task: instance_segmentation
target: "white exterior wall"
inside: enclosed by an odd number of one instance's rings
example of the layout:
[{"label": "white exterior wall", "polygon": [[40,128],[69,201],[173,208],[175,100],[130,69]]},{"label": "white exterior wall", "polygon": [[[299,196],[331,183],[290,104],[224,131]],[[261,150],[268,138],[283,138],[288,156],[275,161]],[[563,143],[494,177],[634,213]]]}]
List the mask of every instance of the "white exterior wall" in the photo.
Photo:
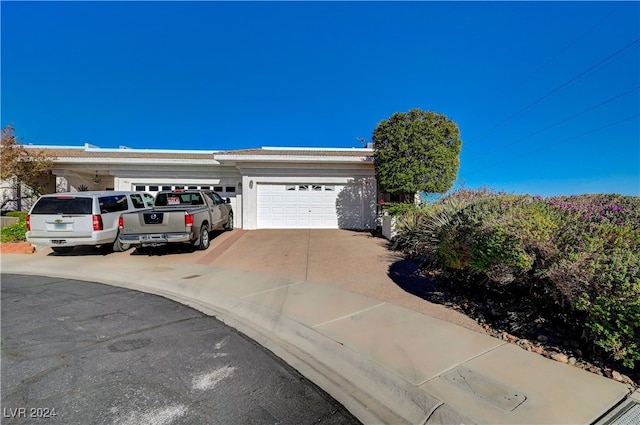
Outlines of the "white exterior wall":
[{"label": "white exterior wall", "polygon": [[[130,149],[101,149],[87,145],[83,148],[78,148],[90,153],[90,157],[58,156],[53,172],[58,181],[57,190],[77,190],[82,187],[91,190],[135,190],[137,185],[146,187],[159,185],[209,186],[235,187],[235,192],[219,191],[223,197],[229,197],[235,214],[235,226],[247,229],[258,229],[258,185],[336,185],[335,210],[339,227],[347,227],[356,222],[364,229],[376,228],[376,188],[375,175],[370,150],[362,149],[344,149],[337,155],[331,149],[297,148],[266,148],[261,152],[257,150],[218,152],[212,151],[194,159],[166,156],[145,158],[146,149],[140,156],[124,156],[135,151]],[[313,208],[301,208],[299,226],[305,225],[306,215],[308,211],[316,226],[333,226],[329,196],[307,198],[300,194],[296,201],[298,207],[309,205]],[[281,221],[288,213],[292,215],[288,197],[284,204],[279,202],[276,196],[268,195],[263,197],[263,206],[271,205],[269,209],[263,209],[261,217],[276,217]],[[266,227],[280,225],[279,221],[268,218],[262,222]],[[322,222],[318,225],[317,210],[318,202],[322,203]],[[279,209],[283,205],[287,207],[286,214],[280,214]],[[362,202],[358,214],[356,199],[361,198]],[[122,152],[124,157],[113,156],[110,152]]]}]

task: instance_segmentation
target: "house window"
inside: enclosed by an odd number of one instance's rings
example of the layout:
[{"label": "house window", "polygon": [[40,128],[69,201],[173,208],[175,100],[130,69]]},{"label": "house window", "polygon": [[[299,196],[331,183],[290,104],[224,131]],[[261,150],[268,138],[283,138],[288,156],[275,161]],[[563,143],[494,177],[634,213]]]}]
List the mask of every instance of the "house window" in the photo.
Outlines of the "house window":
[{"label": "house window", "polygon": [[170,190],[171,190],[171,186],[167,185],[163,185],[162,188],[163,191]]},{"label": "house window", "polygon": [[192,190],[193,188],[193,190],[198,189],[198,186],[188,186],[188,189]]},{"label": "house window", "polygon": [[309,185],[299,185],[299,190],[302,191],[308,191],[309,189]]},{"label": "house window", "polygon": [[157,191],[159,190],[159,186],[155,185],[151,185],[148,190],[151,191]]},{"label": "house window", "polygon": [[236,190],[234,186],[227,186],[226,188],[226,192],[230,193],[234,193]]},{"label": "house window", "polygon": [[222,192],[223,191],[223,187],[221,186],[215,186],[214,189],[214,191],[218,192]]},{"label": "house window", "polygon": [[144,191],[146,190],[146,186],[142,185],[136,185],[135,187],[135,191]]},{"label": "house window", "polygon": [[335,191],[335,186],[331,185],[328,185],[324,187],[324,190],[327,191]]},{"label": "house window", "polygon": [[182,185],[176,185],[175,188],[175,190],[180,190],[184,189],[184,186]]},{"label": "house window", "polygon": [[286,185],[285,188],[286,191],[294,191],[296,190],[296,186],[294,185]]},{"label": "house window", "polygon": [[312,190],[315,191],[320,191],[322,190],[322,186],[320,185],[312,185]]}]

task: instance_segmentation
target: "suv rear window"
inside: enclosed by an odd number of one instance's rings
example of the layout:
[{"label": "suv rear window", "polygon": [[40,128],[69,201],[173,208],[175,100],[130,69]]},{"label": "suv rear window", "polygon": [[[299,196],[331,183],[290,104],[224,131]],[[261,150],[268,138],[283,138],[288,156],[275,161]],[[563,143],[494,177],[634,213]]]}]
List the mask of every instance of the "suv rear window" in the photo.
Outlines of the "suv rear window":
[{"label": "suv rear window", "polygon": [[85,197],[73,197],[68,196],[64,197],[42,197],[34,206],[31,214],[92,214],[92,199]]},{"label": "suv rear window", "polygon": [[112,195],[112,196],[99,197],[99,204],[101,213],[109,213],[122,211],[126,211],[128,208],[128,203],[126,195]]}]

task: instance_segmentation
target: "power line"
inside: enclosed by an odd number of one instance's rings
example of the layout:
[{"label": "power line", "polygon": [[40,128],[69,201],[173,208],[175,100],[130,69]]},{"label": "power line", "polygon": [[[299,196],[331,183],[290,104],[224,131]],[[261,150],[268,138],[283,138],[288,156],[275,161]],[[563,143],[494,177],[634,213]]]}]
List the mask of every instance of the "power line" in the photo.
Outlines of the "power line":
[{"label": "power line", "polygon": [[[538,146],[537,148],[520,154],[511,158],[516,158],[535,153],[541,150],[541,149],[559,145],[591,134],[596,133],[605,129],[618,125],[631,120],[640,116],[640,114],[635,114],[625,118],[603,126],[559,141]],[[470,174],[472,175],[484,170],[492,168],[499,165],[502,165],[506,162],[502,161],[501,162],[497,162],[481,168],[478,168],[467,173],[465,173],[465,177]]]},{"label": "power line", "polygon": [[475,141],[492,132],[496,129],[511,121],[516,117],[544,100],[580,78],[599,66],[631,47],[640,41],[640,37],[622,48],[617,50],[586,70],[575,76],[538,99],[526,106],[491,128],[477,136],[472,142]]},{"label": "power line", "polygon": [[541,70],[554,61],[554,60],[571,47],[579,40],[598,26],[616,12],[623,6],[621,5],[617,5],[619,6],[613,9],[605,16],[593,25],[584,31],[575,38],[568,44],[553,55],[546,61],[539,66],[526,77],[519,81],[518,83],[510,86],[514,88],[521,85],[525,82],[531,79],[534,75],[538,75]]},{"label": "power line", "polygon": [[479,157],[483,157],[499,151],[503,148],[507,146],[512,145],[532,137],[557,126],[586,113],[612,102],[617,99],[633,92],[640,89],[640,85],[633,88],[581,111],[568,117],[547,126],[541,129],[527,135],[519,139],[500,145],[491,151],[485,152]]}]

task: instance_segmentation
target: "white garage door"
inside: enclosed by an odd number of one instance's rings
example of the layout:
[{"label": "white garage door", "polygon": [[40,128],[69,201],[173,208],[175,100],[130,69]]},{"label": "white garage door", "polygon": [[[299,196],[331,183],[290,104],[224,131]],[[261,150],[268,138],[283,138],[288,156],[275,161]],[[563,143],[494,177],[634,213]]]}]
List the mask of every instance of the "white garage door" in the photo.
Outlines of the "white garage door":
[{"label": "white garage door", "polygon": [[360,185],[308,184],[257,184],[258,197],[257,214],[257,222],[258,228],[301,228],[324,228],[328,229],[337,228],[360,229],[362,225],[362,191]]}]

